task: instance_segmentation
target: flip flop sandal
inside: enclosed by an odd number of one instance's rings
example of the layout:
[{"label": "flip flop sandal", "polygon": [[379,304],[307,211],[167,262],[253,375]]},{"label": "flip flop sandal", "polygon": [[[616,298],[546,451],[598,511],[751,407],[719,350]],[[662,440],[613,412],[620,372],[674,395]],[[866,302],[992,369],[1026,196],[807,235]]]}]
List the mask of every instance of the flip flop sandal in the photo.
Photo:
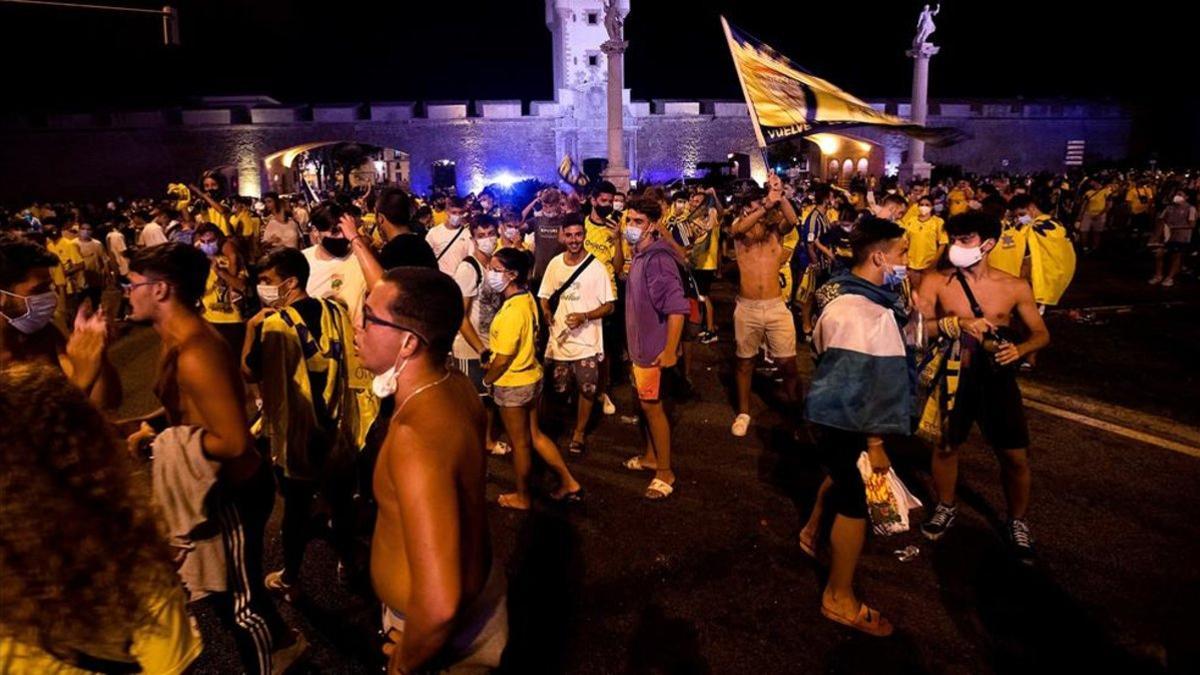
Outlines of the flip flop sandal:
[{"label": "flip flop sandal", "polygon": [[511,453],[512,449],[510,445],[503,441],[497,441],[489,451],[489,454],[493,456],[505,456]]},{"label": "flip flop sandal", "polygon": [[585,493],[582,487],[577,490],[567,493],[560,497],[551,497],[551,499],[557,503],[569,505],[583,504]]},{"label": "flip flop sandal", "polygon": [[660,479],[654,478],[644,494],[645,498],[652,501],[659,501],[667,499],[674,491],[673,486]]},{"label": "flip flop sandal", "polygon": [[640,456],[634,456],[623,463],[624,468],[634,471],[655,470],[653,467],[648,467],[643,465]]},{"label": "flip flop sandal", "polygon": [[807,540],[803,537],[799,537],[799,547],[803,552],[814,559],[818,559],[814,541]]},{"label": "flip flop sandal", "polygon": [[498,505],[503,508],[519,511],[526,511],[530,509],[528,507],[524,508],[513,505],[511,499],[506,499],[507,495],[500,495],[497,500]]},{"label": "flip flop sandal", "polygon": [[822,605],[821,611],[823,616],[832,621],[875,637],[887,637],[893,633],[894,627],[888,620],[882,617],[878,611],[870,608],[863,602],[856,618],[851,620],[835,613]]},{"label": "flip flop sandal", "polygon": [[586,450],[586,444],[582,441],[578,441],[572,440],[568,446],[568,453],[575,455],[582,455]]}]

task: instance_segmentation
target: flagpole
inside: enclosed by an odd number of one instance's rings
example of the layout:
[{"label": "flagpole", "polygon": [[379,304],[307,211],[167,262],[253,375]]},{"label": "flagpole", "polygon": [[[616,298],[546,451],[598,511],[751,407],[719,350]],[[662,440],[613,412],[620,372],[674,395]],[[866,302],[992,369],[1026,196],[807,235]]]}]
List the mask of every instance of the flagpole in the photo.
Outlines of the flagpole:
[{"label": "flagpole", "polygon": [[754,133],[763,157],[764,165],[769,175],[771,169],[765,140],[762,133],[757,114],[751,101],[750,95],[736,57],[736,48],[729,24],[723,14],[720,19],[727,41],[734,64],[734,68],[738,78],[752,123]]}]

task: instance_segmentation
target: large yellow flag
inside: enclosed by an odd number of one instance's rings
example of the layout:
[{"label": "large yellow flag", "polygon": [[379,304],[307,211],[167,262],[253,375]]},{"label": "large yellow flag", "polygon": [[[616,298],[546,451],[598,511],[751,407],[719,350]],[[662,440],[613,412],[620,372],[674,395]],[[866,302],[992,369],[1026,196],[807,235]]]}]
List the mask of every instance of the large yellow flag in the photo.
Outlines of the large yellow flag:
[{"label": "large yellow flag", "polygon": [[967,136],[955,129],[929,128],[876,110],[868,104],[829,82],[811,74],[769,46],[732,27],[722,16],[721,20],[760,146],[819,131],[834,131],[839,128],[863,126],[883,126],[920,139],[936,146],[950,145]]},{"label": "large yellow flag", "polygon": [[1043,215],[1031,224],[1027,237],[1031,265],[1030,273],[1036,303],[1056,306],[1073,278],[1076,266],[1076,252],[1066,229],[1063,225]]}]

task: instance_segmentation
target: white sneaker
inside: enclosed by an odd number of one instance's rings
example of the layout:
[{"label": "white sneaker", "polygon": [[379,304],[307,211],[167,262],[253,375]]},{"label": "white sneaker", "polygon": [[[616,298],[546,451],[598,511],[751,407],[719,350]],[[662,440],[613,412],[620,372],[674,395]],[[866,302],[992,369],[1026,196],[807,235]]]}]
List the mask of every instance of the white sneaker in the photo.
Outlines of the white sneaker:
[{"label": "white sneaker", "polygon": [[1175,283],[1174,279],[1172,278],[1167,278],[1161,283],[1162,287],[1172,287]]},{"label": "white sneaker", "polygon": [[610,416],[615,414],[617,410],[615,405],[607,394],[602,394],[601,403],[602,401],[602,410],[604,414]]},{"label": "white sneaker", "polygon": [[1149,280],[1148,283],[1152,285],[1155,285],[1160,283],[1164,279],[1160,276],[1155,276]]},{"label": "white sneaker", "polygon": [[736,437],[743,437],[747,434],[751,419],[750,415],[746,414],[738,414],[732,425],[731,430],[732,434]]}]

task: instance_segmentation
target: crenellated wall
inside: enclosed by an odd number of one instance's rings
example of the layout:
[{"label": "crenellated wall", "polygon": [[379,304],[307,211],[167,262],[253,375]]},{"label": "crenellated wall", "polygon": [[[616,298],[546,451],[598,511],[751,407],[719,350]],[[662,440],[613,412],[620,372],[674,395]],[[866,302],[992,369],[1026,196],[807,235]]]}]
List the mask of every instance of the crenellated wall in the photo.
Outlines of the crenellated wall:
[{"label": "crenellated wall", "polygon": [[[323,141],[354,141],[393,148],[407,154],[413,189],[425,191],[431,183],[433,161],[447,159],[455,161],[460,192],[475,189],[499,173],[554,181],[559,160],[568,152],[578,161],[603,155],[603,116],[577,115],[571,107],[552,102],[477,101],[413,103],[403,102],[286,106],[210,102],[207,107],[0,119],[0,200],[7,202],[31,198],[105,199],[115,195],[160,195],[169,181],[196,181],[202,170],[226,165],[236,167],[241,193],[256,194],[270,183],[263,161],[267,155],[301,144]],[[974,137],[949,149],[928,148],[928,159],[936,164],[952,164],[974,172],[1062,170],[1067,140],[1086,140],[1088,162],[1127,156],[1133,120],[1120,106],[1083,102],[969,101],[931,103],[929,124],[959,127]],[[744,104],[736,101],[630,101],[626,107],[626,147],[634,178],[654,183],[692,174],[698,162],[722,160],[734,152],[750,154],[754,178],[766,177]],[[853,134],[879,142],[887,165],[899,165],[908,146],[904,138],[875,129],[856,129]],[[904,117],[908,103],[882,102],[874,106]]]}]

